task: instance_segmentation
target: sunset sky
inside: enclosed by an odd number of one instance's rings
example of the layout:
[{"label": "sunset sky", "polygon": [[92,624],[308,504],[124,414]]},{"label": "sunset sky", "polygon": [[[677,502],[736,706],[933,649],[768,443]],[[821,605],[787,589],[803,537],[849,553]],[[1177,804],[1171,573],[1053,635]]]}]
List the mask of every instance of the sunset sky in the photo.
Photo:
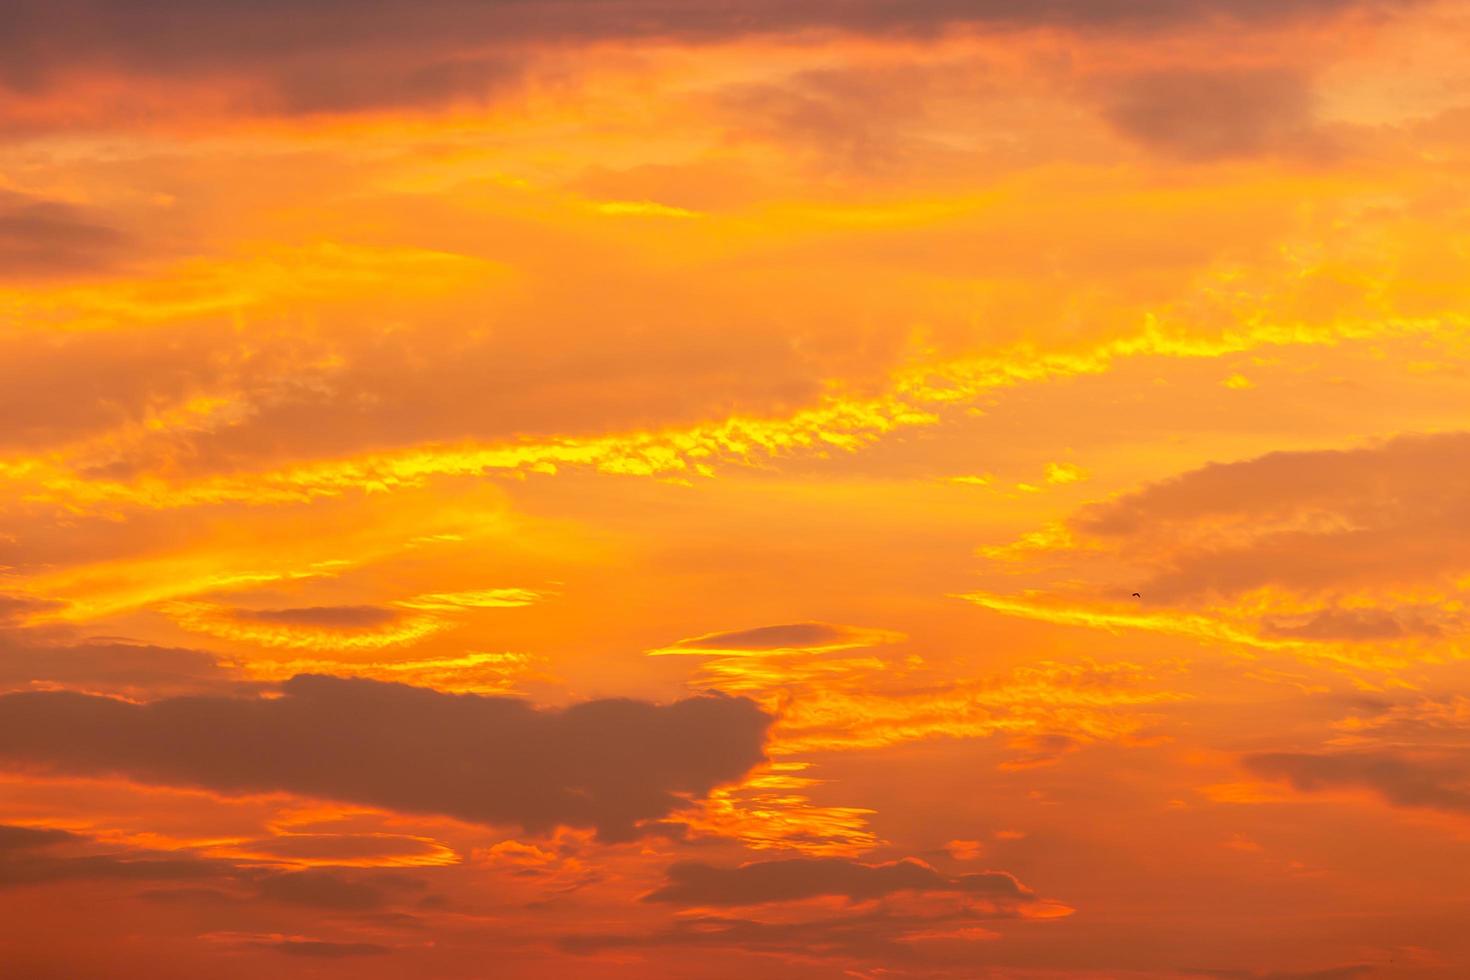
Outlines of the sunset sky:
[{"label": "sunset sky", "polygon": [[8,978],[344,978],[1338,980],[1470,977],[1470,169],[1470,4],[1422,0],[8,0],[0,10],[0,976]]}]

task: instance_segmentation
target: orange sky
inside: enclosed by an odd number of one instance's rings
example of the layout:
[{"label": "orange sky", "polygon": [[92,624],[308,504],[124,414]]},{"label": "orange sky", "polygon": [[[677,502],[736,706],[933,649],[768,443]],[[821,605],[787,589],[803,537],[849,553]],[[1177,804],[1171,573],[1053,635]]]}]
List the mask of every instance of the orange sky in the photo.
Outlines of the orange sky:
[{"label": "orange sky", "polygon": [[1338,980],[1470,977],[1470,421],[1470,9],[1437,0],[575,0],[12,1],[0,21],[0,976],[22,978],[885,978]]}]

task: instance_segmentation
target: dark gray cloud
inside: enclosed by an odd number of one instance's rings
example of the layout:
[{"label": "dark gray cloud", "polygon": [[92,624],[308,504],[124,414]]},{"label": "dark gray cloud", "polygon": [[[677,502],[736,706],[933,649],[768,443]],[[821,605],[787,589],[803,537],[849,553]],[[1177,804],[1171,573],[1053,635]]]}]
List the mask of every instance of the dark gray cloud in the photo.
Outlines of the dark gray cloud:
[{"label": "dark gray cloud", "polygon": [[90,209],[7,190],[0,190],[0,278],[13,277],[57,276],[93,272],[114,266],[123,256],[127,238]]},{"label": "dark gray cloud", "polygon": [[798,900],[818,896],[842,896],[855,901],[874,899],[900,892],[949,892],[999,899],[1020,900],[1035,896],[1007,872],[985,872],[948,876],[912,859],[872,865],[843,858],[792,858],[724,868],[696,862],[680,862],[668,868],[665,885],[646,896],[643,901],[702,906],[734,906]]},{"label": "dark gray cloud", "polygon": [[582,0],[574,3],[533,0],[488,3],[471,0],[393,0],[368,4],[347,0],[163,0],[147,4],[123,0],[11,0],[0,17],[0,83],[17,92],[39,92],[63,83],[69,75],[110,71],[158,77],[240,75],[265,79],[274,94],[266,108],[288,111],[333,111],[382,104],[414,103],[482,94],[515,74],[505,55],[520,46],[576,44],[614,39],[672,39],[705,43],[751,35],[826,30],[881,35],[926,35],[950,29],[1015,30],[1047,28],[1077,31],[1149,32],[1197,24],[1268,22],[1366,9],[1391,10],[1411,5],[1415,0],[1033,0],[816,0],[810,3],[764,0],[714,4],[697,0]]},{"label": "dark gray cloud", "polygon": [[1296,789],[1306,793],[1336,789],[1365,789],[1373,792],[1395,806],[1422,808],[1461,813],[1470,812],[1470,752],[1424,758],[1391,751],[1362,751],[1327,753],[1258,753],[1245,756],[1242,761],[1248,770],[1260,777],[1287,781]]},{"label": "dark gray cloud", "polygon": [[539,709],[520,699],[461,695],[368,680],[302,675],[283,683],[278,698],[178,697],[141,704],[69,692],[22,692],[0,696],[0,759],[10,765],[86,775],[115,774],[150,783],[204,787],[224,792],[289,792],[410,812],[435,813],[487,824],[514,824],[536,833],[561,825],[593,828],[607,840],[636,836],[640,822],[657,820],[720,784],[736,780],[764,759],[763,742],[771,718],[747,699],[708,694],[665,705],[622,699],[592,700],[561,709]]},{"label": "dark gray cloud", "polygon": [[233,611],[234,618],[243,621],[342,629],[371,628],[388,624],[399,618],[399,611],[390,608],[367,605],[350,606],[330,606],[255,610],[241,609]]},{"label": "dark gray cloud", "polygon": [[1205,160],[1245,156],[1267,152],[1309,148],[1312,143],[1312,92],[1307,78],[1298,71],[1279,69],[1246,71],[1173,70],[1129,77],[1110,84],[1103,100],[1102,114],[1117,132],[1157,152],[1184,159]]}]

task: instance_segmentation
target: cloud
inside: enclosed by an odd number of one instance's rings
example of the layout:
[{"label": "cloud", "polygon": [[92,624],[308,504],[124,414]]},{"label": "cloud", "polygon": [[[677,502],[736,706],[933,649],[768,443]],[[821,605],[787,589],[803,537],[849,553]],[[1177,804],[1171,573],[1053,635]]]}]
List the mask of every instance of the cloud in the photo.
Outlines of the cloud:
[{"label": "cloud", "polygon": [[764,759],[762,746],[770,718],[748,699],[716,695],[694,697],[666,705],[623,699],[592,700],[561,709],[539,709],[519,699],[458,695],[370,680],[301,675],[283,683],[278,698],[182,697],[139,704],[68,692],[25,692],[0,696],[0,759],[15,765],[83,775],[118,774],[144,782],[199,787],[234,793],[282,791],[419,813],[434,813],[485,824],[515,824],[537,833],[561,825],[593,828],[606,840],[634,837],[641,822],[660,819],[719,785],[736,780]]},{"label": "cloud", "polygon": [[122,233],[106,224],[91,209],[7,190],[0,190],[0,278],[63,275],[95,272],[112,267],[122,257],[126,239]]},{"label": "cloud", "polygon": [[1284,651],[1374,670],[1398,669],[1423,657],[1425,647],[1452,642],[1464,624],[1460,582],[1470,569],[1470,432],[1407,435],[1347,449],[1276,452],[1235,462],[1213,463],[1082,508],[1066,520],[1005,547],[985,549],[990,557],[1009,563],[1046,559],[1058,586],[1022,597],[978,593],[965,597],[1000,612],[1084,626],[1154,630]]},{"label": "cloud", "polygon": [[1352,716],[1335,723],[1333,727],[1342,733],[1331,740],[1334,745],[1373,745],[1390,748],[1409,745],[1427,748],[1470,751],[1470,697],[1455,695],[1445,700],[1423,697],[1411,702],[1385,705],[1376,713],[1366,716]]},{"label": "cloud", "polygon": [[352,605],[262,609],[251,609],[198,600],[177,600],[161,606],[184,629],[235,641],[267,646],[334,651],[371,650],[414,643],[454,625],[448,614],[495,608],[513,608],[533,604],[544,594],[518,587],[414,596],[388,605]]},{"label": "cloud", "polygon": [[804,650],[808,651],[837,650],[894,642],[903,638],[900,633],[817,622],[803,622],[708,634],[680,640],[654,653],[753,651]]},{"label": "cloud", "polygon": [[318,833],[284,833],[276,836],[209,848],[212,855],[286,863],[303,866],[363,867],[425,867],[455,864],[459,856],[451,847],[431,838],[389,833],[326,834]]},{"label": "cloud", "polygon": [[242,609],[233,611],[233,616],[242,621],[289,625],[300,625],[341,629],[372,628],[392,623],[400,614],[395,610],[379,606],[359,605],[355,606],[335,606],[256,610]]},{"label": "cloud", "polygon": [[1470,433],[1456,432],[1431,435],[1410,435],[1355,449],[1279,452],[1239,462],[1212,464],[1084,511],[1072,523],[1077,530],[1127,551],[1135,542],[1142,550],[1172,539],[1177,544],[1164,554],[1164,568],[1140,590],[1154,598],[1175,598],[1207,591],[1234,593],[1270,584],[1310,589],[1374,582],[1413,580],[1470,567],[1461,544],[1470,543]]},{"label": "cloud", "polygon": [[395,609],[368,605],[255,610],[241,609],[203,601],[173,601],[162,607],[182,628],[233,641],[276,647],[315,650],[372,650],[413,643],[449,627],[448,620],[425,613],[407,614]]},{"label": "cloud", "polygon": [[1470,813],[1470,754],[1461,753],[1450,757],[1420,758],[1389,751],[1330,753],[1258,753],[1245,756],[1242,761],[1247,769],[1260,777],[1286,781],[1299,791],[1308,793],[1337,789],[1365,789],[1373,792],[1394,806],[1434,809],[1454,813]]},{"label": "cloud", "polygon": [[1003,872],[980,872],[948,877],[913,858],[875,865],[839,858],[795,858],[746,864],[731,869],[695,862],[676,863],[666,871],[666,884],[644,897],[643,901],[702,906],[734,906],[798,900],[825,895],[843,896],[853,901],[863,901],[901,892],[953,892],[1003,899],[1018,900],[1035,896],[1012,876]]},{"label": "cloud", "polygon": [[1173,70],[1133,76],[1112,82],[1103,97],[1102,117],[1119,133],[1154,151],[1183,159],[1204,160],[1243,156],[1300,146],[1309,139],[1312,122],[1311,89],[1306,77],[1294,70],[1269,69],[1246,71]]},{"label": "cloud", "polygon": [[441,611],[460,611],[469,609],[514,608],[530,605],[544,598],[546,593],[518,587],[506,587],[446,593],[432,593],[398,601],[397,605],[418,610]]},{"label": "cloud", "polygon": [[1329,608],[1314,613],[1302,621],[1282,617],[1266,618],[1263,622],[1263,632],[1268,636],[1296,637],[1318,640],[1368,640],[1393,639],[1413,634],[1438,637],[1443,631],[1442,625],[1425,616],[1415,616],[1412,610],[1406,612],[1375,609],[1345,609]]},{"label": "cloud", "polygon": [[535,680],[548,680],[552,676],[539,669],[545,658],[527,654],[473,652],[455,656],[383,660],[367,662],[356,660],[347,663],[333,659],[307,659],[251,665],[251,672],[256,677],[280,680],[302,673],[345,673],[359,677],[413,684],[449,692],[511,695],[518,693],[518,685]]}]

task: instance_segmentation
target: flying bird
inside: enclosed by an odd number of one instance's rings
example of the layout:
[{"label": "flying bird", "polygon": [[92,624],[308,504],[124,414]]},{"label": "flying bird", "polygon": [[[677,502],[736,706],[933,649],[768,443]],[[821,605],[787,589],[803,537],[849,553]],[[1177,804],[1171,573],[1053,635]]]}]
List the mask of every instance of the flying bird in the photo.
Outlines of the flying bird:
[{"label": "flying bird", "polygon": [[1136,592],[1132,592],[1132,597],[1138,598],[1142,598],[1141,597],[1140,593]]}]

